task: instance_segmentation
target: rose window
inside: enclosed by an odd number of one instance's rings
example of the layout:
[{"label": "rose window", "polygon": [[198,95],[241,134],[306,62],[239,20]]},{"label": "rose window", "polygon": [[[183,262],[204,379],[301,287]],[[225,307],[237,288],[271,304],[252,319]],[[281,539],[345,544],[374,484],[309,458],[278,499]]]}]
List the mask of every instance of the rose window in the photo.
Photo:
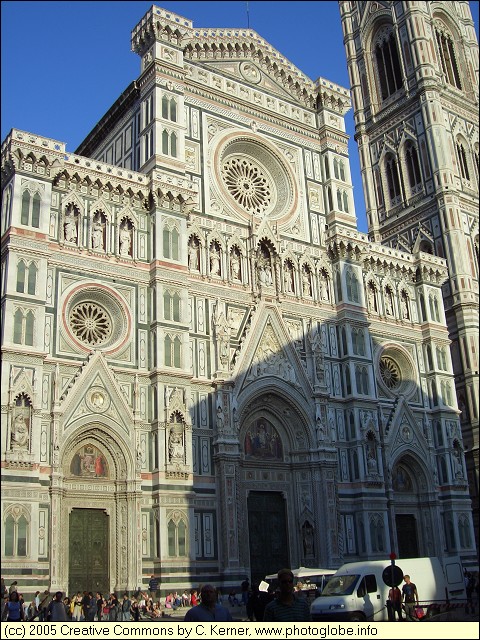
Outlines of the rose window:
[{"label": "rose window", "polygon": [[234,157],[228,159],[223,166],[223,172],[224,180],[228,190],[235,200],[246,210],[262,216],[271,204],[271,191],[269,183],[266,177],[261,170],[250,161],[243,159]]},{"label": "rose window", "polygon": [[394,389],[400,385],[401,379],[401,374],[398,366],[396,362],[392,359],[388,357],[382,357],[379,364],[380,368],[380,374],[385,385],[390,389]]},{"label": "rose window", "polygon": [[82,302],[71,309],[69,316],[70,327],[77,338],[83,343],[94,346],[103,344],[109,339],[112,332],[112,325],[110,317],[104,309],[96,303],[90,302]]}]

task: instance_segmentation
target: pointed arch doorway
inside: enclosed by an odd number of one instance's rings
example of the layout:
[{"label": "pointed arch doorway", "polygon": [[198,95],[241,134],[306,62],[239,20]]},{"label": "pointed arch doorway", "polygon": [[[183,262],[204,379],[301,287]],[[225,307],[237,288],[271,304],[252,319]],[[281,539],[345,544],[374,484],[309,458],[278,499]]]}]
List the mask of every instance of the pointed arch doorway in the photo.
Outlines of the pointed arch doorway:
[{"label": "pointed arch doorway", "polygon": [[69,594],[86,591],[105,593],[109,593],[109,517],[105,510],[99,509],[75,508],[69,513]]},{"label": "pointed arch doorway", "polygon": [[263,580],[265,576],[276,572],[280,569],[289,566],[289,555],[285,499],[281,492],[267,491],[251,491],[247,499],[251,578],[253,582]]}]

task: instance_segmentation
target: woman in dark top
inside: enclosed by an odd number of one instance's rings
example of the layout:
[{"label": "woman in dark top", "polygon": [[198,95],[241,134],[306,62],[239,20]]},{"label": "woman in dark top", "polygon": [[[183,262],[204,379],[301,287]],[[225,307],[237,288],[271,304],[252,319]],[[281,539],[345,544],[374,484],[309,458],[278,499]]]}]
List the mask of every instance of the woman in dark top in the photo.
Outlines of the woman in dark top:
[{"label": "woman in dark top", "polygon": [[[5,606],[6,612],[6,621],[10,622],[17,621],[24,621],[24,616],[23,607],[21,602],[17,591],[12,591],[7,602]],[[4,617],[2,615],[2,620]]]}]

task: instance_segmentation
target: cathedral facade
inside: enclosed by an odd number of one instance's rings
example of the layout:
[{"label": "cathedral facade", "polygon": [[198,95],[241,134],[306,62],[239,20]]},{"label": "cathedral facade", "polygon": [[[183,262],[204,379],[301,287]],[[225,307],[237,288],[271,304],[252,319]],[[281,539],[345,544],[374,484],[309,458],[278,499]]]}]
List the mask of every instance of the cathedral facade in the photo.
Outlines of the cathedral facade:
[{"label": "cathedral facade", "polygon": [[119,591],[144,586],[155,573],[163,591],[195,586],[207,580],[225,587],[260,578],[285,566],[337,567],[345,561],[399,557],[460,555],[467,567],[476,564],[476,549],[461,425],[442,289],[449,279],[446,259],[419,246],[409,251],[386,245],[356,230],[344,117],[351,105],[349,91],[322,77],[313,82],[253,30],[195,29],[190,21],[154,5],[132,31],[132,47],[142,60],[140,73],[72,155],[61,142],[13,129],[2,145],[2,511],[2,573],[27,592],[42,589]]}]

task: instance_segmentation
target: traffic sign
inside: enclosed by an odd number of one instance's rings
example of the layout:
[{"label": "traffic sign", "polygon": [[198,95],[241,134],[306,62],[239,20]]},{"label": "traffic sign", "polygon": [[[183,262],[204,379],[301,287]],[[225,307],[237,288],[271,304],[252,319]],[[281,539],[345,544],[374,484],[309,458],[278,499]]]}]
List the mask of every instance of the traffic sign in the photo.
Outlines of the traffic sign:
[{"label": "traffic sign", "polygon": [[384,568],[382,575],[382,578],[385,584],[390,587],[397,586],[401,584],[404,575],[403,572],[399,566],[392,564]]}]

